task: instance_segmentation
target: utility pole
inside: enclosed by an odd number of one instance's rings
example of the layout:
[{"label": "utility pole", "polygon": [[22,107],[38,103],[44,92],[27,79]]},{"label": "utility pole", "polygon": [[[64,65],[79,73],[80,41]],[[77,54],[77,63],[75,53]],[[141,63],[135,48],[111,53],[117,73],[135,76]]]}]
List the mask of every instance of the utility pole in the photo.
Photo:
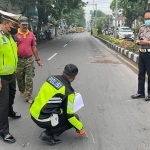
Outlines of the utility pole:
[{"label": "utility pole", "polygon": [[115,19],[115,39],[116,37],[116,33],[117,29],[116,31],[117,27],[117,20],[118,8],[118,0],[116,0],[116,6]]},{"label": "utility pole", "polygon": [[[93,23],[95,23],[94,20],[95,22],[94,10],[94,0],[93,1]],[[94,25],[95,27],[95,24]]]}]

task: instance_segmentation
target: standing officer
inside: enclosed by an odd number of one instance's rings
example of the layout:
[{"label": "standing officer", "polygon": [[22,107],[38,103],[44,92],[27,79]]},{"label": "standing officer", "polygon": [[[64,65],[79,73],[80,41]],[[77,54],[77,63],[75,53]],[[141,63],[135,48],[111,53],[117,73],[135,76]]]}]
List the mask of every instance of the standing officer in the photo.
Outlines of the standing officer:
[{"label": "standing officer", "polygon": [[73,127],[77,130],[78,134],[82,136],[85,135],[87,136],[87,134],[84,128],[83,129],[83,124],[79,121],[79,117],[75,114],[73,109],[74,107],[75,90],[71,87],[71,81],[72,83],[75,79],[78,72],[78,68],[74,65],[73,64],[69,64],[65,66],[63,73],[63,75],[50,76],[42,86],[38,94],[30,108],[30,112],[32,120],[40,127],[46,129],[46,131],[42,133],[40,137],[42,141],[47,141],[51,145],[59,144],[62,141],[54,138],[54,135],[58,136],[66,130],[67,130]]},{"label": "standing officer", "polygon": [[22,16],[20,20],[20,29],[19,27],[18,32],[15,36],[16,42],[17,40],[18,52],[18,62],[16,71],[16,75],[18,86],[20,93],[21,96],[25,96],[25,100],[29,103],[31,104],[33,100],[32,92],[33,90],[33,78],[35,74],[34,71],[34,61],[32,56],[34,53],[35,59],[35,60],[39,66],[42,66],[42,64],[39,58],[34,35],[31,31],[28,30],[28,18],[23,16]]},{"label": "standing officer", "polygon": [[15,74],[14,74],[17,64],[18,59],[17,54],[17,46],[13,39],[11,35],[16,34],[17,31],[18,21],[20,17],[20,15],[11,14],[11,13],[4,12],[0,10],[1,17],[0,32],[0,79],[0,137],[6,142],[10,143],[14,143],[15,142],[15,138],[9,133],[9,126],[8,117],[10,117],[16,119],[21,117],[22,116],[18,113],[13,111],[13,107],[16,90],[16,83]]},{"label": "standing officer", "polygon": [[144,98],[145,96],[145,76],[147,72],[148,78],[148,95],[145,99],[145,101],[149,101],[150,99],[150,10],[147,10],[144,15],[145,24],[141,26],[141,27],[138,34],[136,42],[139,46],[140,47],[139,52],[139,61],[138,65],[139,69],[138,80],[138,89],[137,94],[131,96],[131,98],[135,99],[138,98]]}]

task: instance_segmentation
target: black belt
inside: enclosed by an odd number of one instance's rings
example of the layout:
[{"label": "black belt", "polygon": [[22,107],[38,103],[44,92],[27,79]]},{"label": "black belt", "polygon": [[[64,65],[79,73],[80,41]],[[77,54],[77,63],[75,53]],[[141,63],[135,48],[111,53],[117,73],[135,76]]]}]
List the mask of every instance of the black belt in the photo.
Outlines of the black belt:
[{"label": "black belt", "polygon": [[150,49],[144,49],[140,48],[140,50],[139,48],[140,52],[150,52]]},{"label": "black belt", "polygon": [[32,55],[28,56],[17,56],[22,59],[26,59],[32,57]]}]

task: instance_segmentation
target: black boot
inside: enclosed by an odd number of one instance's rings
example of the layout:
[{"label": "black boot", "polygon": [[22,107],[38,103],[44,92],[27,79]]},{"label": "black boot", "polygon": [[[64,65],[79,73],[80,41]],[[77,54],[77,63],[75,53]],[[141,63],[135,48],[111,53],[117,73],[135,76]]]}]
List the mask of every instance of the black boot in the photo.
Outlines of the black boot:
[{"label": "black boot", "polygon": [[58,139],[54,139],[53,135],[47,135],[44,131],[40,136],[39,138],[44,141],[46,141],[52,146],[53,146],[62,142],[62,141]]}]

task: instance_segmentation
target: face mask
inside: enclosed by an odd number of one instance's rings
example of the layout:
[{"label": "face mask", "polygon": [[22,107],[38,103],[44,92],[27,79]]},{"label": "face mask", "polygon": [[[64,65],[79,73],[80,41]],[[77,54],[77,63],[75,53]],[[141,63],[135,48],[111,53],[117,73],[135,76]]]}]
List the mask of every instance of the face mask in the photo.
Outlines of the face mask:
[{"label": "face mask", "polygon": [[146,26],[150,26],[150,20],[145,20],[145,24]]},{"label": "face mask", "polygon": [[18,30],[18,29],[10,27],[11,31],[8,32],[12,35],[13,35],[17,34]]}]

